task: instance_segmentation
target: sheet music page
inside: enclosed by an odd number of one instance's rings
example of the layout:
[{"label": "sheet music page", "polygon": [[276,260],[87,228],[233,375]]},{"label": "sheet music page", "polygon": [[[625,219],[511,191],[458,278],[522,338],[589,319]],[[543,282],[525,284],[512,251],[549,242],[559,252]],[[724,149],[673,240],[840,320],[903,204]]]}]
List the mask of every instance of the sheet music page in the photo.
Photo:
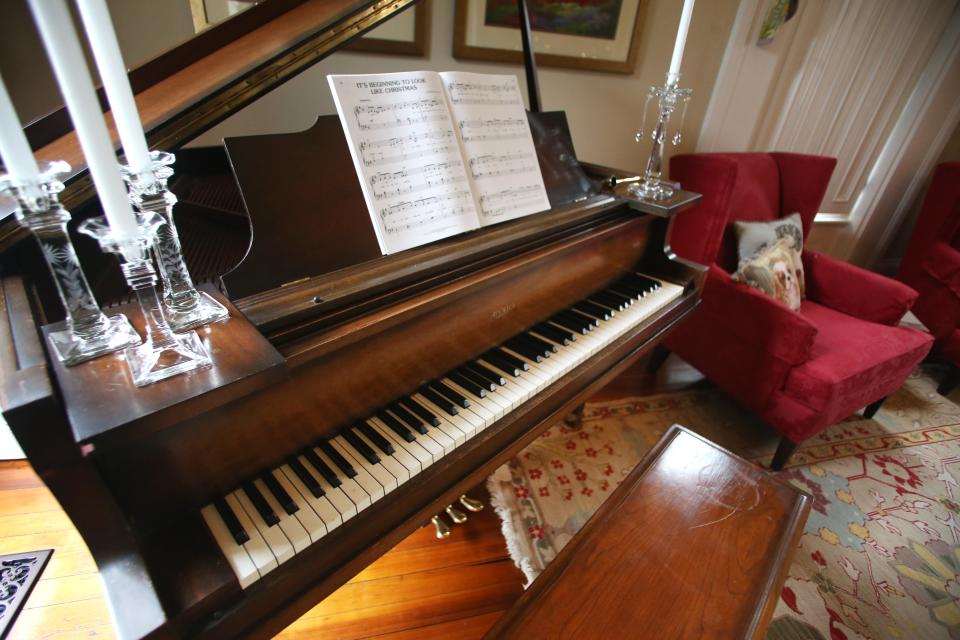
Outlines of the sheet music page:
[{"label": "sheet music page", "polygon": [[441,72],[454,121],[463,147],[467,170],[472,182],[481,225],[494,224],[549,209],[549,202],[516,76],[479,74],[464,72]]},{"label": "sheet music page", "polygon": [[358,75],[329,75],[328,79],[383,254],[390,254],[477,228],[480,222],[444,93],[443,82],[436,72],[403,72],[399,73]]}]

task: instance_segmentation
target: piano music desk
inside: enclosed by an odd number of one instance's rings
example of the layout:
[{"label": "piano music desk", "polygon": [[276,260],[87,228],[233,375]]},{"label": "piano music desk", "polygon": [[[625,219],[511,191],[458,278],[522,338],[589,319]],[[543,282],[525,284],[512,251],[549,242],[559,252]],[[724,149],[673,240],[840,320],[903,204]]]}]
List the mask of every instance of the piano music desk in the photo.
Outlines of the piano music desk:
[{"label": "piano music desk", "polygon": [[672,638],[763,638],[784,582],[789,564],[810,509],[810,497],[772,474],[737,457],[675,424],[488,634],[489,639],[528,638]]}]

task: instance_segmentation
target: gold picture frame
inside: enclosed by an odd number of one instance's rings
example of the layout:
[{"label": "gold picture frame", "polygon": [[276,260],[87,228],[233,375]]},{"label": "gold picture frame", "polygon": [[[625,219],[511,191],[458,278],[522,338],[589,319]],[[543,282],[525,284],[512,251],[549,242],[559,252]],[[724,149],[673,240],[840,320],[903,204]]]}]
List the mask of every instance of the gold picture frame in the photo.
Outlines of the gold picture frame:
[{"label": "gold picture frame", "polygon": [[[345,51],[378,53],[396,55],[427,57],[429,50],[430,16],[430,0],[423,0],[397,16],[389,22],[354,40],[344,47]],[[377,37],[381,34],[386,37]]]},{"label": "gold picture frame", "polygon": [[[541,66],[631,74],[636,65],[640,39],[649,0],[623,0],[612,4],[616,7],[591,9],[597,11],[617,11],[611,32],[600,37],[564,32],[559,25],[554,32],[537,30],[537,6],[531,2],[530,8],[536,63]],[[507,0],[456,0],[453,51],[454,58],[500,62],[522,63],[521,40],[518,28],[484,22],[490,11],[489,2],[504,6]]]}]

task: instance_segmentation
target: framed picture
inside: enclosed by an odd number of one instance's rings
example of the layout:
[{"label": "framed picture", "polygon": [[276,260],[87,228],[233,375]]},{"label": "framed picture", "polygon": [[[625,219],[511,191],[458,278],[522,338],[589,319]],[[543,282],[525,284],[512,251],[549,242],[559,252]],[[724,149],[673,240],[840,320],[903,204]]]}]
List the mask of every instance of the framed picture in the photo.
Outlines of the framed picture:
[{"label": "framed picture", "polygon": [[428,53],[430,20],[430,0],[423,0],[411,8],[406,10],[347,45],[343,50],[426,57]]},{"label": "framed picture", "polygon": [[[630,73],[634,70],[647,0],[527,0],[537,65],[612,72]],[[453,56],[459,59],[472,59],[505,62],[522,62],[522,48],[516,0],[457,0],[455,22]]]}]

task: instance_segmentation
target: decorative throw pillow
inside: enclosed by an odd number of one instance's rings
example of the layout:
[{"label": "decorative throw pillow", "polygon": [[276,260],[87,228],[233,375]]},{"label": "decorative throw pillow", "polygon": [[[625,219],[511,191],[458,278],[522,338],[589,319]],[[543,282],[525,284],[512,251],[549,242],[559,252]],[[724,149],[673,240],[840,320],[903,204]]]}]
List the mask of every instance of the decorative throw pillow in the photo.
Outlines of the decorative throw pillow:
[{"label": "decorative throw pillow", "polygon": [[733,276],[734,280],[745,284],[767,295],[795,311],[799,310],[804,293],[804,278],[802,261],[799,253],[791,245],[791,239],[781,238],[751,259],[741,262],[739,269]]},{"label": "decorative throw pillow", "polygon": [[781,238],[785,238],[791,240],[791,245],[797,252],[802,254],[803,246],[803,240],[802,221],[799,213],[794,213],[788,216],[768,222],[735,222],[735,230],[738,242],[738,255],[739,261],[749,260]]}]

